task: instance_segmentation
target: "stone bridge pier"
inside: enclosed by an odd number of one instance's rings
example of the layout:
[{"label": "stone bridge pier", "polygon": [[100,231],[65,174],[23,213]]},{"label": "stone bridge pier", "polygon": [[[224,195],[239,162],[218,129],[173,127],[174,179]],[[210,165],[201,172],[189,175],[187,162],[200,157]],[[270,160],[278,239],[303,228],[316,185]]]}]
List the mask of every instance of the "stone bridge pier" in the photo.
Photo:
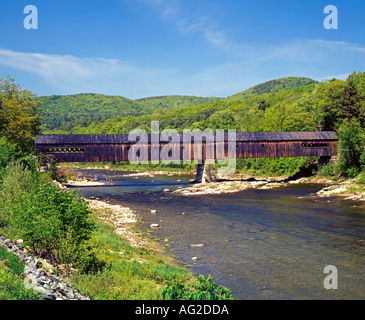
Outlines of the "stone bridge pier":
[{"label": "stone bridge pier", "polygon": [[215,164],[214,161],[207,161],[203,160],[201,164],[198,164],[197,169],[197,171],[195,183],[206,183],[215,182],[217,181],[216,170]]}]

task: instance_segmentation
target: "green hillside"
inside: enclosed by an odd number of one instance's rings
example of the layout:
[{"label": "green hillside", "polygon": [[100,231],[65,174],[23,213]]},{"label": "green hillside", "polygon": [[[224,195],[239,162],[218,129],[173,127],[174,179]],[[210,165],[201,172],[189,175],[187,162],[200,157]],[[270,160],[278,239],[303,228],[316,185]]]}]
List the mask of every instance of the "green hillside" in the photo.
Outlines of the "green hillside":
[{"label": "green hillside", "polygon": [[260,131],[307,131],[318,130],[318,125],[328,130],[333,130],[338,121],[349,116],[362,119],[364,114],[365,76],[363,72],[354,72],[347,81],[333,79],[327,82],[319,82],[306,78],[293,77],[274,80],[256,86],[236,95],[231,96],[225,99],[213,98],[203,98],[187,96],[174,96],[152,97],[133,101],[122,97],[91,94],[85,94],[70,96],[41,97],[45,103],[44,108],[43,133],[102,134],[126,134],[134,129],[139,128],[150,131],[151,121],[159,121],[161,130],[169,128],[176,129],[180,131],[184,129],[235,129],[239,132]]},{"label": "green hillside", "polygon": [[265,82],[261,84],[255,86],[249,89],[244,91],[228,97],[227,100],[231,101],[234,100],[240,100],[249,98],[260,95],[266,93],[273,93],[277,92],[281,90],[293,89],[311,84],[317,83],[317,81],[308,78],[300,77],[288,77],[284,78],[281,78]]},{"label": "green hillside", "polygon": [[189,96],[175,96],[153,97],[136,100],[132,100],[119,96],[108,96],[99,94],[87,93],[88,94],[64,95],[42,96],[37,99],[43,103],[42,110],[43,119],[42,128],[42,132],[53,131],[60,131],[64,133],[68,132],[78,126],[88,126],[94,123],[102,123],[108,119],[118,116],[121,117],[147,115],[151,114],[156,111],[167,110],[177,108],[183,108],[212,101],[218,98],[205,98]]},{"label": "green hillside", "polygon": [[[37,99],[43,103],[42,109],[43,113],[42,132],[66,133],[70,132],[76,127],[82,127],[95,126],[115,117],[120,117],[124,118],[130,116],[135,117],[159,113],[175,109],[187,108],[222,100],[224,98],[187,96],[179,95],[171,95],[151,97],[133,100],[120,96],[108,96],[99,94],[87,93],[86,94],[42,96]],[[265,82],[247,90],[224,99],[230,101],[246,99],[268,93],[274,93],[286,89],[292,89],[316,83],[315,81],[307,78],[289,77]],[[176,125],[171,124],[172,128]]]},{"label": "green hillside", "polygon": [[[345,147],[351,154],[355,154],[356,163],[347,163],[343,165],[343,172],[349,176],[355,176],[360,170],[360,163],[365,162],[364,154],[360,155],[363,148],[365,136],[361,134],[365,124],[365,72],[353,72],[346,81],[335,79],[324,82],[299,81],[278,79],[279,81],[260,86],[246,92],[246,98],[238,99],[217,99],[210,102],[188,107],[178,108],[171,105],[167,107],[157,107],[153,100],[158,101],[158,97],[150,100],[149,112],[155,107],[155,111],[150,114],[121,116],[117,116],[100,122],[94,122],[88,126],[79,125],[72,128],[66,133],[79,134],[127,134],[138,128],[150,133],[151,121],[159,121],[160,132],[165,129],[175,129],[181,133],[184,129],[213,129],[234,129],[239,132],[317,131],[319,126],[324,130],[336,130],[351,141],[356,137],[355,143],[349,142],[354,148]],[[310,165],[311,158],[281,158],[277,159],[237,159],[237,172],[259,172],[265,174],[292,174],[304,167]],[[288,89],[289,83],[294,86],[305,83],[306,85]],[[260,94],[261,91],[269,91]]]},{"label": "green hillside", "polygon": [[273,93],[265,93],[241,100],[234,100],[218,99],[207,103],[184,108],[166,110],[160,109],[149,115],[132,116],[111,118],[103,122],[93,124],[89,126],[76,126],[69,133],[80,134],[96,134],[129,133],[132,129],[139,128],[149,131],[152,121],[159,121],[160,130],[171,128],[180,130],[187,129],[198,129],[203,130],[207,128],[214,129],[235,129],[239,131],[288,131],[317,130],[317,117],[314,111],[319,90],[325,83],[319,83],[288,90],[283,90]]},{"label": "green hillside", "polygon": [[166,110],[180,108],[184,108],[192,106],[207,103],[221,98],[213,97],[209,98],[201,97],[190,96],[172,95],[165,96],[158,96],[145,98],[134,100],[145,107],[144,108],[151,110],[159,110],[161,109]]}]

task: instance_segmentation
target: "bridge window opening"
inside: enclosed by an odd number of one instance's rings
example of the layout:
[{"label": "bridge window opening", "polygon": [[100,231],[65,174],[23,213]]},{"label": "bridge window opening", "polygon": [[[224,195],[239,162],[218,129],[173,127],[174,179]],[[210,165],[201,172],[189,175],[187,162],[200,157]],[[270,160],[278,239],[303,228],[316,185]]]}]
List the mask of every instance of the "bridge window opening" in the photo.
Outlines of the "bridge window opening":
[{"label": "bridge window opening", "polygon": [[263,149],[265,145],[263,144],[261,144],[261,146]]},{"label": "bridge window opening", "polygon": [[48,153],[83,153],[84,151],[84,149],[82,148],[50,148],[45,151]]},{"label": "bridge window opening", "polygon": [[328,143],[304,143],[300,145],[302,146],[300,147],[305,148],[317,148],[324,147],[328,147],[331,145]]}]

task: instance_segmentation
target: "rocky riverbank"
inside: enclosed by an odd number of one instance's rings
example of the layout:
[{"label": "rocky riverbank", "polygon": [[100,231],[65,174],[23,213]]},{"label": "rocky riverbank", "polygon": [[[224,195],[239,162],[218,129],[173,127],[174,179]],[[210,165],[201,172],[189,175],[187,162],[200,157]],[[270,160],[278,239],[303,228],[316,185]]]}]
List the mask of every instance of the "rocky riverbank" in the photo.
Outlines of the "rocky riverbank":
[{"label": "rocky riverbank", "polygon": [[229,177],[222,178],[220,176],[216,182],[204,183],[194,183],[190,186],[185,188],[181,188],[172,192],[182,194],[187,196],[191,195],[210,194],[233,193],[253,188],[258,189],[269,189],[283,186],[287,184],[297,183],[301,183],[305,181],[305,178],[293,180],[283,177],[254,178],[254,177],[248,175],[236,174]]},{"label": "rocky riverbank", "polygon": [[323,177],[304,177],[297,179],[292,179],[287,177],[267,178],[255,178],[244,175],[235,175],[225,179],[220,179],[216,182],[206,183],[195,183],[185,188],[181,188],[172,192],[188,196],[196,195],[213,194],[232,193],[254,188],[257,189],[270,189],[284,186],[290,184],[318,183],[327,185],[323,189],[316,193],[316,196],[322,197],[341,196],[347,199],[365,201],[365,190],[364,186],[358,185],[356,179],[352,179],[337,181],[333,181]]},{"label": "rocky riverbank", "polygon": [[330,183],[330,185],[317,192],[316,196],[325,197],[340,196],[345,198],[347,200],[354,200],[365,201],[365,187],[358,185],[356,179],[351,179],[338,183]]},{"label": "rocky riverbank", "polygon": [[[290,184],[315,183],[327,185],[323,189],[317,192],[316,196],[323,197],[339,196],[355,200],[365,201],[365,187],[357,184],[356,179],[333,181],[327,178],[318,176],[304,177],[295,178],[286,176],[274,177],[255,177],[245,174],[235,174],[228,177],[224,176],[218,177],[217,182],[203,183],[193,183],[188,187],[178,189],[172,192],[187,196],[196,195],[233,193],[253,188],[258,189],[270,189],[284,186]],[[156,175],[167,175],[169,176],[190,174],[185,172],[177,172],[142,170],[129,170],[128,173],[123,173],[123,176],[136,177],[153,177]],[[85,186],[113,184],[112,180],[104,182],[84,179],[80,181],[68,181],[65,186]]]},{"label": "rocky riverbank", "polygon": [[113,205],[95,198],[96,197],[83,198],[89,203],[90,208],[98,212],[98,219],[106,222],[114,226],[115,230],[114,230],[118,235],[122,235],[132,246],[138,247],[142,247],[147,244],[144,240],[139,237],[137,233],[133,232],[132,229],[135,225],[140,219],[140,218],[133,210],[128,207],[124,207],[119,205]]},{"label": "rocky riverbank", "polygon": [[29,255],[27,249],[21,244],[23,240],[18,240],[18,242],[14,242],[0,234],[0,245],[18,257],[25,264],[24,273],[24,286],[29,289],[32,289],[39,294],[46,300],[90,300],[90,298],[84,296],[71,287],[67,280],[54,275],[54,269],[50,262],[45,259],[43,259]]}]

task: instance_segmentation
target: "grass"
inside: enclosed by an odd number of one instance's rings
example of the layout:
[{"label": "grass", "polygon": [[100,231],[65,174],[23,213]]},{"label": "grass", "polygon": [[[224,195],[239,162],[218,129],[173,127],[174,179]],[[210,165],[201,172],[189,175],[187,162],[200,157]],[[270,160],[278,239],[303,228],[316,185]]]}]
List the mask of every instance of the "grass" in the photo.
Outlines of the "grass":
[{"label": "grass", "polygon": [[40,296],[31,289],[26,289],[23,284],[24,276],[23,277],[24,267],[24,263],[19,260],[19,258],[5,249],[0,247],[0,261],[3,261],[0,265],[0,300],[43,300]]},{"label": "grass", "polygon": [[[96,227],[88,244],[99,262],[103,263],[104,267],[96,271],[87,274],[75,271],[70,277],[73,286],[83,294],[95,300],[157,300],[162,299],[161,290],[164,286],[165,281],[181,281],[185,283],[193,279],[193,275],[187,270],[173,263],[173,257],[164,255],[164,249],[160,246],[158,241],[142,230],[134,226],[134,229],[143,242],[143,247],[132,246],[124,237],[115,233],[115,228],[112,224],[102,221],[97,217],[108,214],[107,210],[93,209],[92,217]],[[24,263],[4,248],[0,248],[0,260],[3,266],[0,265],[0,300],[36,300],[41,299],[39,295],[28,289],[24,288],[23,281]]]},{"label": "grass", "polygon": [[173,280],[186,282],[192,278],[192,274],[185,269],[178,266],[172,263],[165,263],[166,258],[163,255],[163,250],[156,241],[147,236],[143,240],[145,244],[140,248],[132,246],[127,240],[115,233],[112,225],[97,219],[97,212],[93,212],[96,225],[96,229],[90,242],[90,244],[95,250],[97,258],[105,263],[105,267],[97,272],[88,274],[75,274],[70,278],[76,288],[85,295],[96,300],[157,300],[162,299],[161,290],[165,281],[169,281]]},{"label": "grass", "polygon": [[355,185],[348,187],[346,192],[355,193],[359,192],[360,193],[365,192],[365,185]]}]

